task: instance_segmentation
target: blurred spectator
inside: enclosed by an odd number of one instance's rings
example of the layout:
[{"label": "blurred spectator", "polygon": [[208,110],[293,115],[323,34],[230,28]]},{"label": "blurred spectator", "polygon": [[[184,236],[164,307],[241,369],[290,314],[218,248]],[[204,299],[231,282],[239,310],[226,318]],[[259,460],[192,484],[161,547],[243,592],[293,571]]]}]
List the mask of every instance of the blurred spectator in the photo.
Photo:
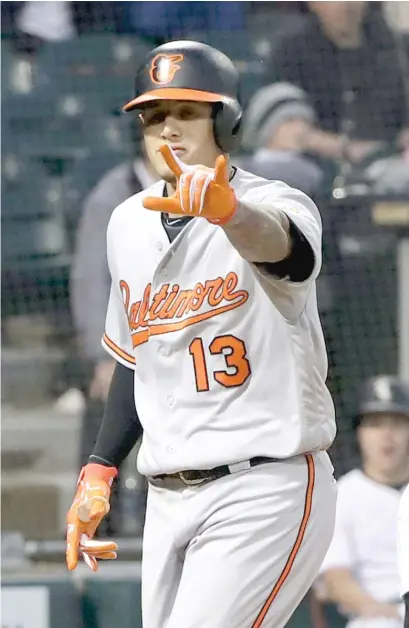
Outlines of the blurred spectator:
[{"label": "blurred spectator", "polygon": [[339,606],[340,611],[349,617],[348,628],[403,628],[403,606],[398,568],[397,543],[397,515],[400,498],[409,480],[409,385],[395,377],[380,376],[367,381],[362,390],[362,396],[355,422],[356,433],[362,460],[362,468],[351,471],[340,479],[336,523],[334,536],[321,570],[327,596]]},{"label": "blurred spectator", "polygon": [[304,137],[314,126],[315,114],[306,94],[299,88],[288,83],[277,83],[266,87],[258,91],[249,103],[245,117],[243,143],[244,147],[255,151],[247,160],[243,160],[243,167],[253,173],[269,180],[279,180],[310,195],[314,195],[322,184],[323,174],[319,167],[303,154]]},{"label": "blurred spectator", "polygon": [[46,41],[60,41],[74,38],[76,35],[76,31],[73,20],[71,2],[59,0],[55,1],[39,2],[30,0],[23,3],[23,5],[16,19],[19,30],[27,34]]},{"label": "blurred spectator", "polygon": [[308,2],[311,13],[303,30],[279,41],[272,59],[271,82],[284,81],[297,85],[307,92],[316,111],[319,127],[305,136],[305,149],[327,159],[346,159],[353,163],[360,163],[388,143],[408,144],[408,106],[405,95],[402,64],[396,49],[395,40],[380,12],[370,10],[367,2],[336,2]]},{"label": "blurred spectator", "polygon": [[15,45],[21,49],[35,50],[45,41],[57,41],[75,38],[83,33],[100,32],[134,33],[158,45],[168,40],[183,38],[188,38],[189,34],[204,31],[229,31],[246,30],[246,12],[250,3],[246,2],[146,2],[142,1],[120,2],[70,2],[62,0],[41,2],[34,0],[28,0],[24,2],[2,2],[2,21],[8,35],[13,37]]},{"label": "blurred spectator", "polygon": [[[85,393],[86,399],[86,406],[83,419],[80,448],[80,466],[86,463],[96,441],[115,364],[106,354],[101,345],[101,340],[105,326],[105,320],[110,288],[110,276],[106,256],[106,233],[110,217],[115,207],[131,196],[152,184],[156,179],[147,159],[140,157],[131,162],[126,162],[112,169],[103,176],[86,199],[78,230],[71,277],[71,296],[74,325],[77,331],[82,358],[90,365],[90,380]],[[115,534],[117,524],[109,516],[106,527],[101,533]],[[117,513],[118,509],[111,509]]]},{"label": "blurred spectator", "polygon": [[60,41],[74,38],[84,33],[107,32],[119,32],[121,28],[125,3],[112,1],[102,2],[76,2],[61,0],[40,2],[36,0],[27,0],[23,2],[1,1],[2,37],[9,37],[16,49],[28,52],[36,52],[45,41]]},{"label": "blurred spectator", "polygon": [[123,30],[129,30],[137,34],[152,39],[153,43],[159,44],[169,40],[176,39],[188,38],[189,34],[200,31],[216,31],[223,30],[227,33],[231,31],[245,30],[245,11],[249,2],[210,2],[206,1],[176,2],[171,1],[165,2],[140,1],[123,3]]}]

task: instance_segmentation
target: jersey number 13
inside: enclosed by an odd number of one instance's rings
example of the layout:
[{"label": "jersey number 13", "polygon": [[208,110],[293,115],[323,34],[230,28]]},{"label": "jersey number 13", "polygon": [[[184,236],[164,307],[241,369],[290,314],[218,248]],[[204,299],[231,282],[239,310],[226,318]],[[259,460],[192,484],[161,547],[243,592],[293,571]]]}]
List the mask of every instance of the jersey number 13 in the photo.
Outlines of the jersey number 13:
[{"label": "jersey number 13", "polygon": [[[246,356],[246,347],[244,341],[232,335],[216,336],[208,348],[209,356],[223,354],[229,371],[225,370],[213,371],[213,379],[225,388],[236,387],[243,385],[250,375],[251,371],[249,362]],[[189,346],[189,352],[192,357],[197,391],[204,392],[209,390],[209,372],[208,368],[205,348],[201,337],[195,337]]]}]

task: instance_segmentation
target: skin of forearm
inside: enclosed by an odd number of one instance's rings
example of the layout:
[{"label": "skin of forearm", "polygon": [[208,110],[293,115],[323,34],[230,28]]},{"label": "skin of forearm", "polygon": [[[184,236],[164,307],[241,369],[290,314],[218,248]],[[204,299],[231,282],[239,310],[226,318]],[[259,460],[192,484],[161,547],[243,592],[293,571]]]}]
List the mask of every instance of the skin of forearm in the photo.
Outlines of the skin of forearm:
[{"label": "skin of forearm", "polygon": [[238,202],[236,212],[230,221],[223,226],[226,235],[231,243],[243,258],[250,262],[257,263],[269,262],[273,263],[283,260],[289,255],[291,248],[291,243],[289,235],[289,222],[285,213],[279,209],[272,206],[262,206]]},{"label": "skin of forearm", "polygon": [[358,615],[362,614],[364,607],[375,600],[364,591],[348,570],[344,569],[333,569],[326,572],[324,578],[327,589],[328,597],[335,603],[341,606],[347,612]]},{"label": "skin of forearm", "polygon": [[318,154],[324,157],[336,159],[341,157],[344,145],[344,141],[341,135],[317,129],[310,129],[306,138],[306,144],[305,148],[312,153]]}]

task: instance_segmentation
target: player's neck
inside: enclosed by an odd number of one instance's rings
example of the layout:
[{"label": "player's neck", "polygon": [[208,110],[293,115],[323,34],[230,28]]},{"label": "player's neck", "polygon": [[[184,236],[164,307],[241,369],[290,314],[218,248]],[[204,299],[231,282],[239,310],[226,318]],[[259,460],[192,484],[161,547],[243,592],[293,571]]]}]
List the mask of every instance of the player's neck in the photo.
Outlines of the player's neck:
[{"label": "player's neck", "polygon": [[409,478],[409,467],[406,463],[406,465],[396,469],[392,470],[389,472],[385,472],[378,469],[369,465],[365,465],[363,468],[364,473],[370,478],[376,482],[386,485],[391,486],[396,486],[408,482]]}]

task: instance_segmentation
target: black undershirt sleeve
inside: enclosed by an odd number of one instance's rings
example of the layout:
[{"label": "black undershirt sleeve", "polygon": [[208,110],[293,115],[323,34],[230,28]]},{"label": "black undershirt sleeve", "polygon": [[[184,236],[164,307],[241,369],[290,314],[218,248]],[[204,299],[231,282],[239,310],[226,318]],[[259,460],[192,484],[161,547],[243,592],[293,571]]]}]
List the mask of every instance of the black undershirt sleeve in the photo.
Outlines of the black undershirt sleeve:
[{"label": "black undershirt sleeve", "polygon": [[259,263],[255,264],[272,276],[280,279],[287,278],[293,282],[303,282],[309,278],[313,271],[315,262],[315,254],[310,244],[301,231],[289,218],[290,228],[290,236],[292,243],[291,252],[287,258],[275,263]]},{"label": "black undershirt sleeve", "polygon": [[409,628],[409,592],[408,592],[404,595],[405,611],[404,628]]},{"label": "black undershirt sleeve", "polygon": [[102,423],[94,450],[89,458],[89,463],[96,463],[108,466],[119,467],[130,452],[139,438],[142,434],[142,427],[139,421],[134,401],[134,371],[117,362],[114,372],[109,391]]}]

